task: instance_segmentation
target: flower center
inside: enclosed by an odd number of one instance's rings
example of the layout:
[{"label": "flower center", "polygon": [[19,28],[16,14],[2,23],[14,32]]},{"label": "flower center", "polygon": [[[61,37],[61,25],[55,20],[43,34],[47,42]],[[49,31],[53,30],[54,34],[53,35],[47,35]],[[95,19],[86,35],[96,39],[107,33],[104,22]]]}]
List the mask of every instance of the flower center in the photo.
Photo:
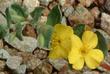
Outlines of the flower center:
[{"label": "flower center", "polygon": [[87,50],[84,46],[82,49],[81,47],[81,53],[83,56],[87,56],[86,55],[88,52],[88,48]]},{"label": "flower center", "polygon": [[61,42],[59,39],[58,41],[59,45]]}]

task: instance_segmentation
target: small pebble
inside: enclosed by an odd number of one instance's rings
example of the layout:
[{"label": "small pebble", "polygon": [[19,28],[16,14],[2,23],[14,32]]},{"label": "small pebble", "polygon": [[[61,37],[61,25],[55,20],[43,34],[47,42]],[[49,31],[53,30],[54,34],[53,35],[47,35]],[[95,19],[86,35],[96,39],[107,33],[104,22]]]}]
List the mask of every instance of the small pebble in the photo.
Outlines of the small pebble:
[{"label": "small pebble", "polygon": [[6,64],[5,61],[0,60],[0,71],[3,71],[5,67]]},{"label": "small pebble", "polygon": [[49,64],[49,63],[45,61],[37,67],[33,72],[35,73],[33,74],[52,74],[53,67],[51,67],[53,66]]},{"label": "small pebble", "polygon": [[21,65],[15,70],[17,74],[25,74],[26,72],[26,66],[27,65],[23,64]]},{"label": "small pebble", "polygon": [[22,62],[22,58],[19,56],[12,56],[8,58],[6,62],[6,64],[10,69],[14,69],[14,70],[18,68]]},{"label": "small pebble", "polygon": [[0,59],[7,59],[11,56],[10,55],[5,49],[0,49]]},{"label": "small pebble", "polygon": [[94,0],[79,0],[80,3],[85,6],[88,7],[92,4]]},{"label": "small pebble", "polygon": [[30,59],[27,63],[27,68],[31,70],[33,70],[38,66],[43,63],[42,62],[41,60],[36,58],[34,58]]},{"label": "small pebble", "polygon": [[100,13],[99,9],[97,8],[99,7],[95,7],[91,9],[92,16],[93,15],[95,18],[99,18],[98,17]]},{"label": "small pebble", "polygon": [[68,62],[67,61],[63,59],[59,59],[53,60],[54,59],[49,59],[49,61],[54,67],[56,69],[59,71],[66,65],[68,65]]},{"label": "small pebble", "polygon": [[76,24],[80,24],[80,23],[88,25],[92,27],[94,26],[94,17],[88,10],[88,9],[83,6],[84,5],[78,4],[75,10],[71,16],[69,16],[69,20],[71,20]]},{"label": "small pebble", "polygon": [[101,22],[101,28],[104,30],[110,35],[110,15],[105,13],[102,13]]},{"label": "small pebble", "polygon": [[53,0],[39,0],[42,5],[46,5],[46,7],[49,3],[50,2]]},{"label": "small pebble", "polygon": [[0,39],[0,48],[3,48],[3,41],[4,40]]},{"label": "small pebble", "polygon": [[28,12],[32,12],[36,6],[37,7],[38,7],[40,3],[39,2],[38,0],[25,0],[23,1],[23,5],[24,5],[28,8]]},{"label": "small pebble", "polygon": [[37,58],[41,59],[45,59],[47,56],[47,51],[40,49],[36,49],[34,52],[34,56]]},{"label": "small pebble", "polygon": [[68,7],[64,8],[63,7],[64,14],[67,18],[69,16],[73,13],[74,9],[72,6],[70,6]]}]

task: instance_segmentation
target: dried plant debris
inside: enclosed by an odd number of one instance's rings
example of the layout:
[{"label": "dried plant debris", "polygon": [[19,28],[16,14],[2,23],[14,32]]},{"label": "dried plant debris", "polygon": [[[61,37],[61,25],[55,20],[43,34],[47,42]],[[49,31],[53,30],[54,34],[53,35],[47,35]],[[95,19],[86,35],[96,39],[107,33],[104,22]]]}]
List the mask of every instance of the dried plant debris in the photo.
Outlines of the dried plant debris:
[{"label": "dried plant debris", "polygon": [[[0,74],[110,74],[110,0],[0,0]],[[79,64],[78,65],[74,64],[74,60],[76,60],[78,60],[73,58],[79,56],[72,56],[75,54],[72,49],[72,41],[75,42],[75,40],[77,40],[76,42],[79,42],[78,47],[77,43],[73,43],[77,48],[81,45],[78,39],[82,40],[82,44],[84,42],[83,38],[85,37],[81,36],[87,31],[89,33],[86,39],[88,39],[88,36],[91,36],[92,31],[93,35],[90,42],[94,41],[97,41],[97,47],[95,43],[92,43],[91,46],[94,45],[98,50],[96,54],[97,54],[95,60],[97,60],[99,66],[95,69],[91,69],[89,68],[84,65],[84,68],[80,70],[76,70],[76,68],[78,69],[81,64],[80,60],[76,62]],[[69,41],[66,37],[67,36],[71,38],[74,34],[75,35],[78,36],[73,38],[74,39]],[[54,57],[56,56],[61,58],[55,59],[49,57]],[[98,51],[104,52],[102,57],[101,55]],[[100,58],[103,58],[103,61],[99,64]],[[86,43],[84,48],[81,49],[86,49]],[[95,33],[97,36],[97,39],[94,35]],[[65,51],[60,50],[63,48]],[[82,55],[82,50],[80,55]],[[58,25],[60,26],[56,26],[56,24]],[[93,37],[94,39],[93,41],[92,39]],[[70,45],[68,48],[68,44]],[[90,63],[89,67],[90,67],[91,63]],[[58,35],[57,33],[58,30]],[[52,49],[57,49],[55,50]],[[68,52],[69,49],[69,54]],[[71,56],[70,54],[71,51]],[[66,54],[67,56],[64,55]],[[91,56],[92,57],[95,55]]]}]

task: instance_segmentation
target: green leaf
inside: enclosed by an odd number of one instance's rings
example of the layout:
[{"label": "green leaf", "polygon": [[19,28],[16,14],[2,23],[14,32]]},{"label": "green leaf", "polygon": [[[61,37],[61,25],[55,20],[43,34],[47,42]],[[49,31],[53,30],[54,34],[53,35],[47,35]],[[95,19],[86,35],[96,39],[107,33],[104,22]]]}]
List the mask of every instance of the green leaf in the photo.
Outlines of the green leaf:
[{"label": "green leaf", "polygon": [[68,68],[71,70],[73,70],[72,65],[73,64],[68,64]]},{"label": "green leaf", "polygon": [[9,8],[6,8],[5,12],[6,16],[7,23],[9,28],[10,28],[11,18],[10,14],[9,13]]},{"label": "green leaf", "polygon": [[1,23],[0,25],[0,39],[5,37],[7,33],[6,29]]},{"label": "green leaf", "polygon": [[37,7],[34,9],[35,10],[30,13],[33,19],[32,22],[32,24],[36,25],[34,24],[37,23],[38,20],[42,14],[42,13],[44,9],[43,7]]},{"label": "green leaf", "polygon": [[14,24],[19,23],[25,21],[28,15],[26,12],[26,9],[25,9],[19,5],[18,4],[15,4],[11,5],[11,7],[8,7],[5,12],[8,25],[9,27],[11,23],[16,23]]},{"label": "green leaf", "polygon": [[84,31],[85,27],[85,25],[84,24],[81,24],[77,25],[74,29],[74,33],[81,38],[82,38],[82,35]]},{"label": "green leaf", "polygon": [[56,5],[51,11],[48,16],[47,20],[46,25],[50,25],[53,26],[59,23],[61,23],[62,16],[61,11],[59,5]]},{"label": "green leaf", "polygon": [[25,19],[27,16],[26,12],[25,14],[25,9],[23,9],[20,5],[15,3],[16,4],[11,5],[11,8],[16,11],[16,12],[19,16],[23,16]]},{"label": "green leaf", "polygon": [[38,34],[42,34],[43,39],[44,37],[44,42],[42,48],[47,48],[48,50],[49,47],[51,36],[53,29],[53,27],[49,25],[43,25],[39,27],[37,27],[37,30]]},{"label": "green leaf", "polygon": [[20,24],[16,24],[16,37],[20,39],[21,40],[23,40],[22,35],[22,31],[24,27],[24,25],[23,25],[19,23]]},{"label": "green leaf", "polygon": [[38,44],[39,47],[43,47],[44,45],[44,36],[41,34],[39,34],[37,38]]},{"label": "green leaf", "polygon": [[106,57],[108,50],[105,38],[104,37],[100,32],[96,31],[96,33],[98,37],[98,43],[97,48],[98,48],[103,51],[103,52]]}]

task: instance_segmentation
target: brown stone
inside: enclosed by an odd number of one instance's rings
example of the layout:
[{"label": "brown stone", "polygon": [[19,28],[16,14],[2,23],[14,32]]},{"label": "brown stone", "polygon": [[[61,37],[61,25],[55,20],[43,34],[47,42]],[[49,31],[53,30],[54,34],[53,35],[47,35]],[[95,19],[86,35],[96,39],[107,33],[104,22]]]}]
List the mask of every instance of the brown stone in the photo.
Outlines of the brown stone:
[{"label": "brown stone", "polygon": [[3,48],[3,41],[4,40],[0,39],[0,48]]},{"label": "brown stone", "polygon": [[5,65],[5,61],[0,60],[0,71],[3,71],[5,67],[6,63]]},{"label": "brown stone", "polygon": [[47,51],[42,49],[36,49],[33,54],[34,54],[35,57],[41,59],[43,59],[47,58]]},{"label": "brown stone", "polygon": [[35,30],[31,25],[27,24],[23,31],[23,34],[26,36],[28,36],[36,38],[36,31]]}]

